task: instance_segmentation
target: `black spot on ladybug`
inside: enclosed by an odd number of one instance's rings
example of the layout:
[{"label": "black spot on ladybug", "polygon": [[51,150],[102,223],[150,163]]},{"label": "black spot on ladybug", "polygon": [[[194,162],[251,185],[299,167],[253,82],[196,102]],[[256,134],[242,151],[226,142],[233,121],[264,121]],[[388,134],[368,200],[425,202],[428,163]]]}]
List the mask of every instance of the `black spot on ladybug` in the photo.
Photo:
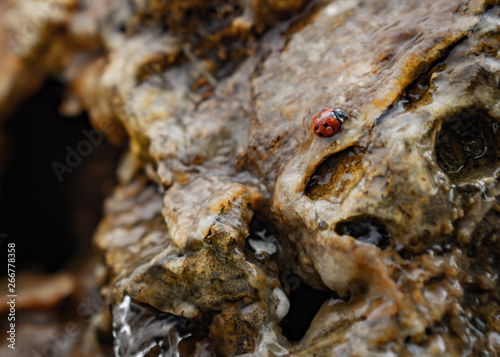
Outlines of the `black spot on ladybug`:
[{"label": "black spot on ladybug", "polygon": [[318,130],[319,128],[318,124],[317,126],[316,124],[315,130]]},{"label": "black spot on ladybug", "polygon": [[329,124],[325,123],[324,122],[323,127],[327,128],[325,127],[328,127],[328,125]]},{"label": "black spot on ladybug", "polygon": [[322,137],[325,136],[321,133],[318,134]]}]

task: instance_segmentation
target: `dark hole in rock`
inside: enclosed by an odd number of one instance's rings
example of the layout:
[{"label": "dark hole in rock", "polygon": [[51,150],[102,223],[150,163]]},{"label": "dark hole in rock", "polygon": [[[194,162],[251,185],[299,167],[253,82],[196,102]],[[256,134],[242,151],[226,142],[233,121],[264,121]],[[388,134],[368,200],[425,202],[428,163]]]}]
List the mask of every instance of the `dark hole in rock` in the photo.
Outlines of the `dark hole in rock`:
[{"label": "dark hole in rock", "polygon": [[326,221],[320,220],[322,221],[319,221],[318,225],[318,229],[323,230],[321,231],[326,230],[330,227],[329,226],[328,223],[324,222]]},{"label": "dark hole in rock", "polygon": [[485,10],[490,10],[494,8],[494,4],[488,4],[485,6]]},{"label": "dark hole in rock", "polygon": [[499,124],[482,110],[473,108],[469,108],[449,118],[443,125],[436,142],[435,152],[438,165],[449,177],[453,184],[458,184],[492,176],[500,164],[500,131],[497,129]]},{"label": "dark hole in rock", "polygon": [[276,260],[281,250],[279,234],[273,227],[272,222],[266,222],[266,217],[259,212],[256,213],[250,224],[250,233],[245,242],[244,251],[246,258],[253,262],[260,264],[269,259]]},{"label": "dark hole in rock", "polygon": [[[91,251],[91,238],[94,229],[101,217],[102,205],[105,197],[110,194],[115,184],[115,171],[120,150],[110,145],[104,139],[97,145],[91,144],[85,134],[93,131],[86,116],[82,115],[74,118],[64,118],[57,112],[62,99],[63,87],[57,82],[49,79],[39,92],[21,104],[18,110],[12,114],[5,124],[5,133],[7,137],[9,150],[0,187],[0,233],[8,234],[8,239],[22,243],[21,250],[16,258],[16,269],[28,268],[47,273],[55,271],[70,263],[77,265],[76,258],[83,260]],[[60,180],[52,166],[56,162],[66,166],[70,171],[60,172]],[[76,153],[71,156],[72,163],[68,164],[68,148]],[[79,149],[84,155],[77,154]],[[89,144],[81,144],[85,141]]]},{"label": "dark hole in rock", "polygon": [[[404,108],[409,111],[432,100],[429,90],[431,87],[431,83],[433,75],[446,69],[446,66],[440,62],[447,56],[443,54],[444,56],[440,58],[432,65],[431,65],[429,70],[425,72],[421,75],[407,88],[404,99],[400,101]],[[460,41],[447,48],[446,52],[451,51],[457,44],[462,42]]]},{"label": "dark hole in rock", "polygon": [[365,150],[359,147],[350,147],[325,159],[318,167],[310,179],[306,188],[306,195],[312,199],[323,199],[338,202],[355,186],[359,179],[364,174],[362,158],[363,159]]},{"label": "dark hole in rock", "polygon": [[288,276],[288,279],[297,279],[298,284],[290,284],[290,292],[289,296],[290,308],[288,313],[280,324],[283,334],[291,341],[299,341],[305,334],[309,328],[312,321],[325,301],[332,297],[332,294],[324,291],[314,289],[303,282],[296,276]]},{"label": "dark hole in rock", "polygon": [[390,245],[390,240],[391,236],[385,227],[385,225],[375,218],[370,216],[360,216],[355,218],[338,222],[335,228],[336,233],[342,235],[348,235],[353,237],[360,241],[372,244],[384,249]]}]

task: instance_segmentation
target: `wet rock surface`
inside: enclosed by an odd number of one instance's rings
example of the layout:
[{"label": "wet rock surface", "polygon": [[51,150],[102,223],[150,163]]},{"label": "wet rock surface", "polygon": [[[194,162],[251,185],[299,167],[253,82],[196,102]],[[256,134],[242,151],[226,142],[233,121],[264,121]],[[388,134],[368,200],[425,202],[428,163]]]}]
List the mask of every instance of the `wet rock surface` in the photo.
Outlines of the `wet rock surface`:
[{"label": "wet rock surface", "polygon": [[[86,335],[71,353],[83,355],[166,356],[175,353],[182,356],[390,356],[492,356],[500,354],[499,231],[500,227],[499,36],[500,5],[491,1],[265,1],[84,2],[65,2],[22,43],[6,50],[14,61],[31,68],[1,75],[9,90],[0,91],[0,116],[29,89],[19,81],[38,63],[37,76],[61,75],[69,89],[62,110],[67,113],[89,112],[92,124],[117,145],[128,139],[128,150],[118,168],[119,185],[105,203],[105,214],[93,239],[108,272],[101,291],[110,308],[94,318]],[[311,119],[323,107],[341,108],[348,115],[340,132],[326,139],[314,136]],[[12,19],[29,17],[21,4],[13,3],[6,29],[17,39],[23,31]],[[316,305],[297,320],[298,304]],[[18,67],[1,57],[1,65]]]}]

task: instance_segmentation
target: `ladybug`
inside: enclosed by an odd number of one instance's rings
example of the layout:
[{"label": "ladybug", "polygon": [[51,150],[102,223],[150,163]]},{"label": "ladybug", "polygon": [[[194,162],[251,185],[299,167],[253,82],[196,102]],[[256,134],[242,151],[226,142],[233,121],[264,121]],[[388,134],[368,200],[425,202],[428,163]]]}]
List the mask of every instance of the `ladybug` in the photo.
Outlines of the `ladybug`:
[{"label": "ladybug", "polygon": [[314,132],[317,136],[322,137],[330,137],[337,133],[343,123],[346,116],[344,112],[339,109],[329,108],[328,107],[322,109],[313,119]]}]

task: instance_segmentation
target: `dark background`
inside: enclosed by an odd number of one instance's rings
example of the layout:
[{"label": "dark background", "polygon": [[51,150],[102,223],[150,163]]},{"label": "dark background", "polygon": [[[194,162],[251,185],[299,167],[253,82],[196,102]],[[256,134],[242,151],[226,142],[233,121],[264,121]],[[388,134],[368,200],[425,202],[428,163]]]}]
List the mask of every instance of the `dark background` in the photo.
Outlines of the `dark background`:
[{"label": "dark background", "polygon": [[[120,149],[112,146],[105,139],[98,146],[92,145],[92,150],[71,173],[65,171],[60,182],[52,166],[54,160],[66,166],[67,146],[75,150],[79,142],[88,139],[83,135],[84,130],[93,130],[85,114],[72,118],[62,117],[58,110],[64,94],[62,85],[55,80],[48,80],[41,90],[20,105],[17,111],[8,119],[4,127],[8,142],[8,151],[2,154],[6,159],[4,176],[0,179],[0,247],[6,246],[8,242],[16,242],[16,272],[27,269],[42,273],[50,273],[65,267],[76,264],[85,259],[91,250],[91,236],[102,214],[102,206],[104,198],[111,193],[116,182],[114,176]],[[0,252],[5,252],[6,261],[6,249],[1,248]],[[7,269],[1,269],[4,276]]]}]

